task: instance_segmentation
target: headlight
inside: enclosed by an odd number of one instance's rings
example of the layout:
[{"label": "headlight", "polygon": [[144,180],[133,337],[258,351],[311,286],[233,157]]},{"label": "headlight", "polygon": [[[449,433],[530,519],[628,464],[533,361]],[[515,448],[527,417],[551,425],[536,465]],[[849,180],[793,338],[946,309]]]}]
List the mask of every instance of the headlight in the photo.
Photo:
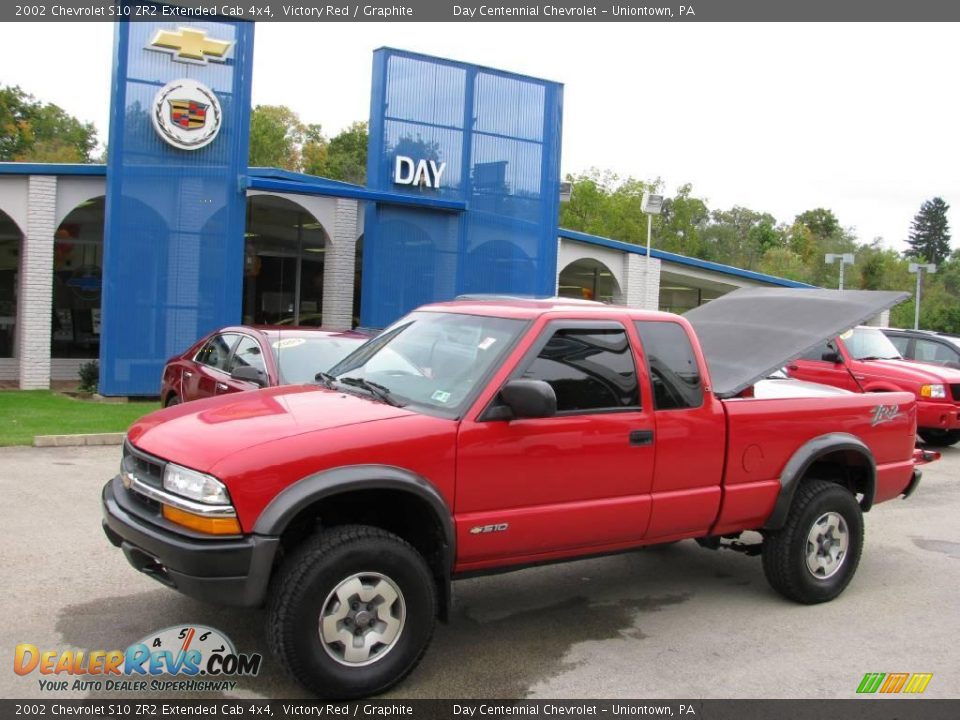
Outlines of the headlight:
[{"label": "headlight", "polygon": [[945,385],[941,384],[934,384],[930,385],[923,385],[920,389],[920,396],[926,398],[939,399],[943,399],[947,398]]},{"label": "headlight", "polygon": [[164,470],[163,485],[166,490],[206,504],[217,505],[227,505],[231,503],[226,487],[214,477],[168,462]]}]

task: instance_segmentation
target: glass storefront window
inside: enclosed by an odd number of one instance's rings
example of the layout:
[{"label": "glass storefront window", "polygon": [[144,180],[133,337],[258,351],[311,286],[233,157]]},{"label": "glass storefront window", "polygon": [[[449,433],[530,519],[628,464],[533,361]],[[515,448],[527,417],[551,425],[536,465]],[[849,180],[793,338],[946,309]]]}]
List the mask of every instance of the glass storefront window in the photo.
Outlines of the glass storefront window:
[{"label": "glass storefront window", "polygon": [[54,247],[53,312],[51,323],[51,352],[53,358],[99,358],[101,319],[104,208],[104,198],[100,197],[83,203],[69,213],[56,231]]},{"label": "glass storefront window", "polygon": [[18,227],[6,214],[0,211],[0,357],[15,357],[18,283],[20,252],[22,236]]},{"label": "glass storefront window", "polygon": [[273,196],[258,195],[248,198],[245,251],[243,305],[243,323],[248,324],[319,326],[322,321],[324,258],[328,235],[316,218],[299,205],[287,199]]}]

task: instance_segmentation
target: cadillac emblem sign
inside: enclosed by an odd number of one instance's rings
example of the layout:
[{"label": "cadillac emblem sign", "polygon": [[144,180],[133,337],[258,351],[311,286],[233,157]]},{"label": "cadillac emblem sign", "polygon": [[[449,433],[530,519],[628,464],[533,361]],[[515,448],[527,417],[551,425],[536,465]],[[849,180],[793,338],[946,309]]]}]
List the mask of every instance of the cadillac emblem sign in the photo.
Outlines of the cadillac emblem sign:
[{"label": "cadillac emblem sign", "polygon": [[218,100],[213,91],[197,81],[185,78],[173,81],[164,86],[156,95],[153,104],[152,119],[155,130],[170,145],[183,150],[194,150],[204,147],[213,141],[219,132],[222,121],[222,111]]}]

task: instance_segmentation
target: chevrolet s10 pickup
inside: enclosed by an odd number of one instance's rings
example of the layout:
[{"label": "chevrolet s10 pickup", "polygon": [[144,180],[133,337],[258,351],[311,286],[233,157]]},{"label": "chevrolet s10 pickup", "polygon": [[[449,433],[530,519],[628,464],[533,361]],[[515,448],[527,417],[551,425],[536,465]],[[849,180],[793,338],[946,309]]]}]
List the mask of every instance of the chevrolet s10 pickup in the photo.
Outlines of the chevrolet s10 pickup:
[{"label": "chevrolet s10 pickup", "polygon": [[[384,692],[411,672],[427,649],[437,619],[447,619],[453,579],[694,538],[707,548],[726,546],[761,555],[764,574],[775,591],[796,603],[820,603],[837,597],[854,577],[863,548],[864,514],[879,503],[913,493],[921,477],[916,465],[930,457],[914,449],[917,400],[908,392],[800,397],[752,397],[751,388],[774,369],[897,301],[897,293],[741,290],[683,316],[578,301],[471,298],[422,307],[394,323],[311,384],[262,389],[162,409],[136,422],[127,433],[120,473],[103,488],[103,530],[136,569],[187,595],[225,605],[267,606],[269,644],[283,666],[317,696],[351,698]],[[736,540],[746,530],[762,540],[751,545]]]}]

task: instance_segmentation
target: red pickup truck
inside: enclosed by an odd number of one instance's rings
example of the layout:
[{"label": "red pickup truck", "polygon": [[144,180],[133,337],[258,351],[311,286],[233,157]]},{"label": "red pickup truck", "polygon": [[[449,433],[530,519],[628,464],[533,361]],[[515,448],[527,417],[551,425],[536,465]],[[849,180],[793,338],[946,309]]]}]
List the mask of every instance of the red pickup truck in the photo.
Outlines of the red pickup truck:
[{"label": "red pickup truck", "polygon": [[790,377],[838,387],[856,392],[873,392],[904,391],[914,395],[917,402],[918,435],[930,446],[949,446],[960,442],[960,370],[904,359],[889,338],[878,328],[858,327],[830,341],[822,343],[787,365],[787,372]]},{"label": "red pickup truck", "polygon": [[[692,322],[675,315],[564,300],[463,301],[426,306],[396,322],[311,385],[271,388],[172,407],[151,414],[129,428],[120,474],[103,489],[104,530],[135,568],[188,595],[228,605],[268,606],[268,641],[284,667],[316,695],[348,698],[380,693],[408,675],[427,648],[437,618],[445,619],[451,602],[451,579],[691,538],[711,549],[726,545],[762,556],[764,573],[775,590],[800,604],[829,601],[841,593],[857,570],[863,542],[863,513],[879,502],[913,493],[921,477],[915,466],[915,399],[909,393],[778,399],[743,397],[766,368],[718,360],[713,380]],[[763,546],[730,542],[748,529],[760,531]],[[809,335],[780,353],[797,354],[813,342]],[[840,330],[835,324],[821,330],[824,338]]]}]

